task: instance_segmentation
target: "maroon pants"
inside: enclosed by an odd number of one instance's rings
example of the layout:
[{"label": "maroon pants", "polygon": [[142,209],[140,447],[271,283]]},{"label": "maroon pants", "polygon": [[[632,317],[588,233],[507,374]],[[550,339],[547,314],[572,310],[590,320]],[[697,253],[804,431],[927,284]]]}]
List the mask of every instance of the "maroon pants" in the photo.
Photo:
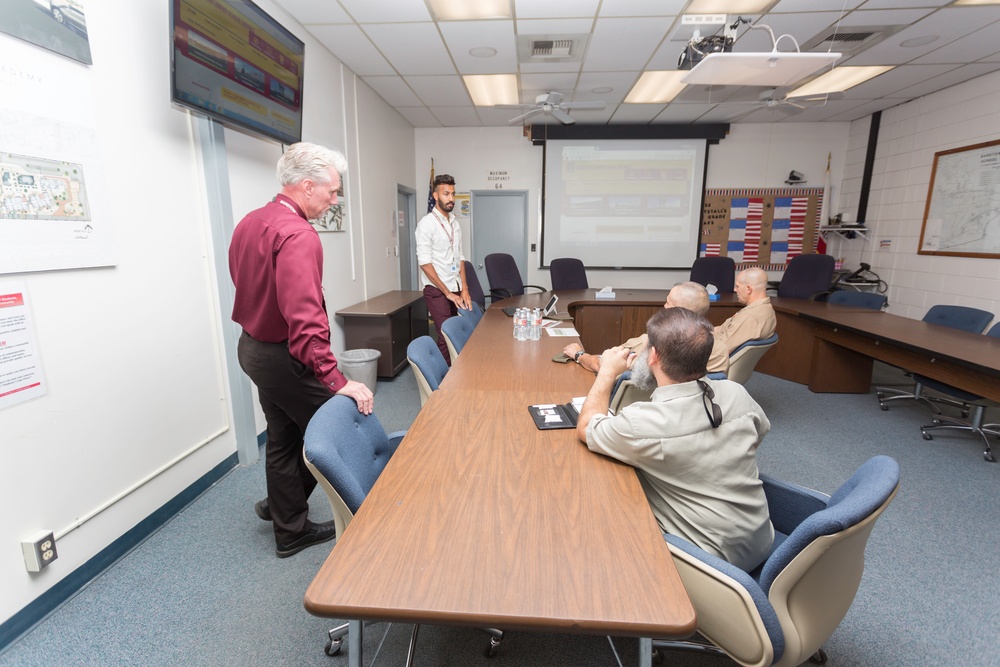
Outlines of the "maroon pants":
[{"label": "maroon pants", "polygon": [[439,289],[432,285],[427,285],[422,292],[429,313],[434,323],[437,333],[437,344],[446,362],[450,366],[451,362],[447,346],[442,329],[443,322],[449,318],[457,315],[457,307]]}]

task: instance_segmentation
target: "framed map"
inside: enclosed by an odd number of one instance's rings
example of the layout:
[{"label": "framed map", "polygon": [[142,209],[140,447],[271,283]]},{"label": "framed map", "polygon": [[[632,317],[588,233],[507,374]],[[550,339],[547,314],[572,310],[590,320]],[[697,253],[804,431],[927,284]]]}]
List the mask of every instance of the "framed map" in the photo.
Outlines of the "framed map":
[{"label": "framed map", "polygon": [[924,216],[918,253],[925,255],[937,255],[1000,258],[1000,140],[959,148],[935,153]]}]

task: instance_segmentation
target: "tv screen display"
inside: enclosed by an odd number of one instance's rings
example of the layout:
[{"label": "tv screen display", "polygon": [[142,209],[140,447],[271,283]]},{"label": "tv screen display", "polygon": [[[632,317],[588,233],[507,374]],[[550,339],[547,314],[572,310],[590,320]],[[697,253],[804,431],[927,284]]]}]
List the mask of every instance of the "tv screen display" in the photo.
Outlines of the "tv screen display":
[{"label": "tv screen display", "polygon": [[296,143],[301,137],[304,43],[249,0],[171,0],[172,56],[171,89],[174,102],[227,124],[234,125],[286,144]]}]

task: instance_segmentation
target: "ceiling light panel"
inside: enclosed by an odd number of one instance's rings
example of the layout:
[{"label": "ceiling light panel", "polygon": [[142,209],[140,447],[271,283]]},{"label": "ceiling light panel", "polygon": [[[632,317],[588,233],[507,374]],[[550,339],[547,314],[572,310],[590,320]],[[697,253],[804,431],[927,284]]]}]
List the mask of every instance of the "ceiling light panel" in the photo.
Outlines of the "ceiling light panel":
[{"label": "ceiling light panel", "polygon": [[473,101],[476,106],[491,106],[501,104],[520,104],[516,76],[512,74],[499,74],[497,75],[467,75],[463,76],[464,83]]},{"label": "ceiling light panel", "polygon": [[814,95],[835,92],[842,92],[882,74],[889,70],[893,69],[892,66],[871,66],[867,67],[838,67],[791,91],[788,96],[793,97]]},{"label": "ceiling light panel", "polygon": [[[439,21],[452,21],[511,18],[510,0],[428,0],[432,10]],[[371,2],[371,0],[356,0],[354,1],[370,3],[374,7],[379,7],[381,12],[386,12],[383,2]]]},{"label": "ceiling light panel", "polygon": [[745,14],[762,14],[775,0],[692,0],[684,13],[689,14],[728,14],[732,15]]},{"label": "ceiling light panel", "polygon": [[683,90],[685,86],[680,80],[688,72],[675,70],[673,71],[647,71],[643,73],[639,80],[625,98],[625,104],[646,104],[667,103]]},{"label": "ceiling light panel", "polygon": [[[540,18],[595,18],[599,4],[599,0],[514,0],[516,15],[519,19]],[[474,0],[457,0],[470,3]]]}]

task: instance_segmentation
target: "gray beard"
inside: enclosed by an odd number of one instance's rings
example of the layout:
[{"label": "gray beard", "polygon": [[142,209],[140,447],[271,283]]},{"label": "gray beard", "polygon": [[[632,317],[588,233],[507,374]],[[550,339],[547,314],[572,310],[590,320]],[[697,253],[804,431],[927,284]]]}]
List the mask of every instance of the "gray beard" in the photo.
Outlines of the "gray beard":
[{"label": "gray beard", "polygon": [[657,388],[657,384],[656,379],[649,366],[648,359],[648,354],[649,350],[648,346],[635,358],[631,370],[631,382],[639,389],[645,391],[651,391]]}]

